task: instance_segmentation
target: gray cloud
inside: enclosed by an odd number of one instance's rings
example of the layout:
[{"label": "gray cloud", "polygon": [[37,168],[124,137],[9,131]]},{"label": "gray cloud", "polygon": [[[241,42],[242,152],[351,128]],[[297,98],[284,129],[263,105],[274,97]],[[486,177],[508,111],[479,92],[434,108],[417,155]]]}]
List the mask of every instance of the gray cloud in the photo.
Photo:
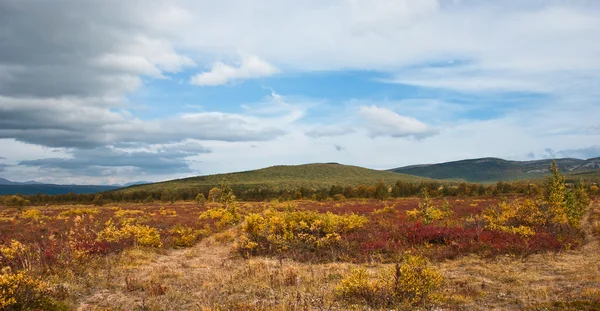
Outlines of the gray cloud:
[{"label": "gray cloud", "polygon": [[107,145],[130,143],[139,144],[157,144],[172,143],[188,139],[234,141],[260,141],[269,140],[285,133],[283,130],[267,125],[259,119],[246,117],[241,115],[213,112],[186,114],[159,120],[145,121],[129,117],[127,113],[115,112],[100,106],[104,103],[104,107],[111,104],[109,99],[86,99],[98,103],[98,106],[86,106],[84,99],[29,99],[0,97],[0,138],[13,138],[19,141],[53,147],[92,148]]},{"label": "gray cloud", "polygon": [[591,158],[600,157],[600,145],[595,145],[590,147],[574,149],[568,149],[559,151],[555,154],[561,157],[570,157],[582,159],[587,159]]},{"label": "gray cloud", "polygon": [[341,146],[336,144],[335,146],[334,144],[334,149],[335,147],[336,151],[341,151],[339,152],[344,151],[345,151],[345,148]]},{"label": "gray cloud", "polygon": [[140,83],[140,75],[159,77],[165,72],[175,72],[186,66],[190,66],[194,64],[191,60],[176,53],[170,45],[161,41],[160,33],[155,31],[151,37],[146,30],[151,29],[153,24],[152,19],[165,7],[157,2],[140,4],[129,1],[75,1],[59,0],[50,2],[37,0],[30,1],[7,0],[0,2],[0,93],[9,96],[45,97],[76,96],[83,97],[104,95],[108,93],[118,94],[135,89]]},{"label": "gray cloud", "polygon": [[[150,174],[163,174],[186,173],[191,172],[186,158],[196,154],[199,152],[190,152],[178,150],[170,151],[163,150],[156,152],[137,151],[133,152],[128,152],[107,148],[95,148],[97,149],[73,150],[71,158],[51,158],[23,161],[19,162],[19,165],[34,167],[38,167],[42,170],[46,171],[61,170],[75,175],[98,176],[106,176],[110,174],[115,170],[126,168],[130,170]],[[202,149],[203,153],[211,152],[207,149]]]},{"label": "gray cloud", "polygon": [[546,153],[546,157],[551,158],[556,158],[556,154],[553,149],[549,148],[545,148],[544,150]]}]

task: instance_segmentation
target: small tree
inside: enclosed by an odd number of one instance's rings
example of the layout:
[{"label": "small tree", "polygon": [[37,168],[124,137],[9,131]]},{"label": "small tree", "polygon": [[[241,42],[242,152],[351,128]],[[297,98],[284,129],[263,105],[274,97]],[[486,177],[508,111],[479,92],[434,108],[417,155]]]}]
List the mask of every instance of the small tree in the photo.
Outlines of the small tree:
[{"label": "small tree", "polygon": [[228,205],[234,202],[236,197],[235,196],[232,189],[227,182],[223,180],[221,184],[220,194],[219,199],[218,197],[219,202],[223,203],[226,205]]},{"label": "small tree", "polygon": [[375,193],[374,197],[379,200],[386,200],[389,196],[388,186],[383,182],[378,182],[375,187]]},{"label": "small tree", "polygon": [[208,201],[213,202],[213,203],[218,201],[221,196],[221,189],[217,187],[213,187],[209,192],[208,197]]},{"label": "small tree", "polygon": [[558,224],[564,224],[568,222],[567,210],[565,202],[566,200],[566,190],[564,178],[561,174],[555,160],[553,160],[550,166],[550,175],[547,181],[546,198],[546,213],[550,222]]},{"label": "small tree", "polygon": [[590,202],[584,183],[580,181],[575,189],[568,192],[566,198],[566,205],[568,221],[571,226],[578,228],[580,224],[581,219],[587,210],[589,206]]},{"label": "small tree", "polygon": [[102,194],[97,194],[94,199],[92,203],[97,206],[102,206],[103,204],[103,199]]},{"label": "small tree", "polygon": [[164,189],[162,193],[160,198],[162,202],[172,202],[173,200],[173,196],[170,190],[166,189]]},{"label": "small tree", "polygon": [[196,196],[195,201],[198,206],[204,206],[204,205],[206,202],[207,201],[203,193],[200,193]]}]

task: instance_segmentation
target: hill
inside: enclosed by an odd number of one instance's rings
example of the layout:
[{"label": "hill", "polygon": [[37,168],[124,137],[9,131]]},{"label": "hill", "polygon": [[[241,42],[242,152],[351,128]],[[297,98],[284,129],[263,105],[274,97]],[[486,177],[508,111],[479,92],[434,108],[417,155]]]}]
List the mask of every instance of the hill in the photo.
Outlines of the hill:
[{"label": "hill", "polygon": [[283,189],[297,189],[301,187],[312,188],[327,188],[333,185],[348,186],[357,186],[362,184],[371,185],[381,181],[391,184],[399,180],[417,182],[431,179],[387,171],[383,171],[333,163],[316,163],[312,164],[285,166],[275,166],[249,171],[193,177],[157,183],[129,187],[117,190],[125,192],[140,190],[154,190],[162,188],[174,189],[185,188],[193,188],[205,190],[220,184],[222,180],[226,181],[237,191],[254,188]]},{"label": "hill", "polygon": [[[512,161],[496,158],[481,158],[433,164],[415,165],[391,169],[390,171],[395,172],[437,179],[450,180],[461,180],[469,182],[486,183],[501,181],[510,181],[532,179],[539,178],[547,175],[549,167],[551,163],[552,159],[529,161]],[[560,170],[568,178],[572,178],[581,177],[585,179],[594,178],[600,178],[600,158],[594,158],[585,160],[570,158],[556,159]]]},{"label": "hill", "polygon": [[0,177],[0,195],[20,194],[27,195],[39,193],[52,195],[69,193],[84,194],[102,192],[116,189],[121,187],[112,186],[92,185],[68,185],[46,184],[33,181],[21,182],[14,182]]}]

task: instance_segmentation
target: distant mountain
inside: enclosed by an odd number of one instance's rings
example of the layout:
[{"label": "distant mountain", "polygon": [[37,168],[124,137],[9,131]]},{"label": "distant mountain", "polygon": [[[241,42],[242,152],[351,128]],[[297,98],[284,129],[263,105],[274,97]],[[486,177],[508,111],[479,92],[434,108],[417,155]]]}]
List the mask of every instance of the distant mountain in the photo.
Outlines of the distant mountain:
[{"label": "distant mountain", "polygon": [[14,182],[0,177],[0,195],[20,194],[27,195],[39,193],[52,195],[57,194],[75,193],[80,194],[84,194],[101,192],[118,189],[122,187],[111,186],[91,185],[66,185],[46,184],[34,181],[20,182]]},{"label": "distant mountain", "polygon": [[121,186],[126,187],[137,185],[140,185],[149,184],[153,182],[145,181],[134,181],[136,182],[132,182],[126,183]]},{"label": "distant mountain", "polygon": [[[478,159],[473,159],[433,164],[414,165],[392,169],[389,171],[419,176],[437,179],[452,180],[461,180],[469,182],[481,182],[485,183],[501,181],[510,181],[539,178],[548,174],[548,169],[552,161],[551,159],[530,161],[512,161],[496,158],[480,158]],[[562,173],[567,174],[567,177],[596,177],[600,178],[600,157],[585,160],[570,158],[555,159]]]},{"label": "distant mountain", "polygon": [[9,180],[2,178],[0,178],[0,185],[11,185],[15,184],[15,183]]},{"label": "distant mountain", "polygon": [[297,189],[301,187],[312,188],[327,188],[333,185],[347,186],[372,185],[380,181],[392,184],[399,180],[416,182],[430,180],[430,179],[387,171],[376,170],[334,163],[315,163],[311,164],[282,166],[274,166],[256,170],[232,173],[201,176],[143,185],[133,186],[117,190],[124,192],[140,190],[173,189],[182,189],[191,188],[204,191],[220,184],[222,180],[227,181],[235,190],[242,190],[251,188],[288,189]]}]

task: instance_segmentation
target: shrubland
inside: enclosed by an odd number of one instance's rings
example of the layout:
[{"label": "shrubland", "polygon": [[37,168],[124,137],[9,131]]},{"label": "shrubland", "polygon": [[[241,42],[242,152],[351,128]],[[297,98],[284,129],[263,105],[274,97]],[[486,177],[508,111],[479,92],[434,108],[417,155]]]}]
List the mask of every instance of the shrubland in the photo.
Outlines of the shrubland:
[{"label": "shrubland", "polygon": [[[586,251],[582,246],[600,232],[600,212],[597,208],[590,211],[589,187],[581,183],[569,187],[556,168],[552,167],[545,184],[525,196],[443,197],[443,188],[421,187],[419,197],[393,198],[404,190],[380,183],[374,186],[332,190],[333,200],[278,200],[255,202],[240,201],[231,187],[225,182],[205,196],[198,194],[186,202],[177,202],[172,195],[139,203],[115,204],[105,196],[97,198],[95,206],[78,204],[40,206],[10,205],[0,209],[0,309],[10,310],[29,309],[69,310],[75,308],[99,291],[108,291],[120,297],[143,294],[153,305],[126,300],[124,308],[178,309],[171,303],[208,310],[231,309],[261,310],[284,309],[307,310],[323,304],[334,310],[403,309],[471,306],[485,290],[456,279],[455,263],[476,261],[483,265],[510,257],[525,262],[530,257]],[[592,273],[586,287],[576,294],[583,304],[597,306],[600,302],[591,298],[593,285],[600,281]],[[104,305],[118,309],[119,305],[107,301]],[[210,257],[212,253],[221,254],[217,259]],[[537,306],[553,302],[547,299]],[[187,271],[197,271],[188,277]]]}]

